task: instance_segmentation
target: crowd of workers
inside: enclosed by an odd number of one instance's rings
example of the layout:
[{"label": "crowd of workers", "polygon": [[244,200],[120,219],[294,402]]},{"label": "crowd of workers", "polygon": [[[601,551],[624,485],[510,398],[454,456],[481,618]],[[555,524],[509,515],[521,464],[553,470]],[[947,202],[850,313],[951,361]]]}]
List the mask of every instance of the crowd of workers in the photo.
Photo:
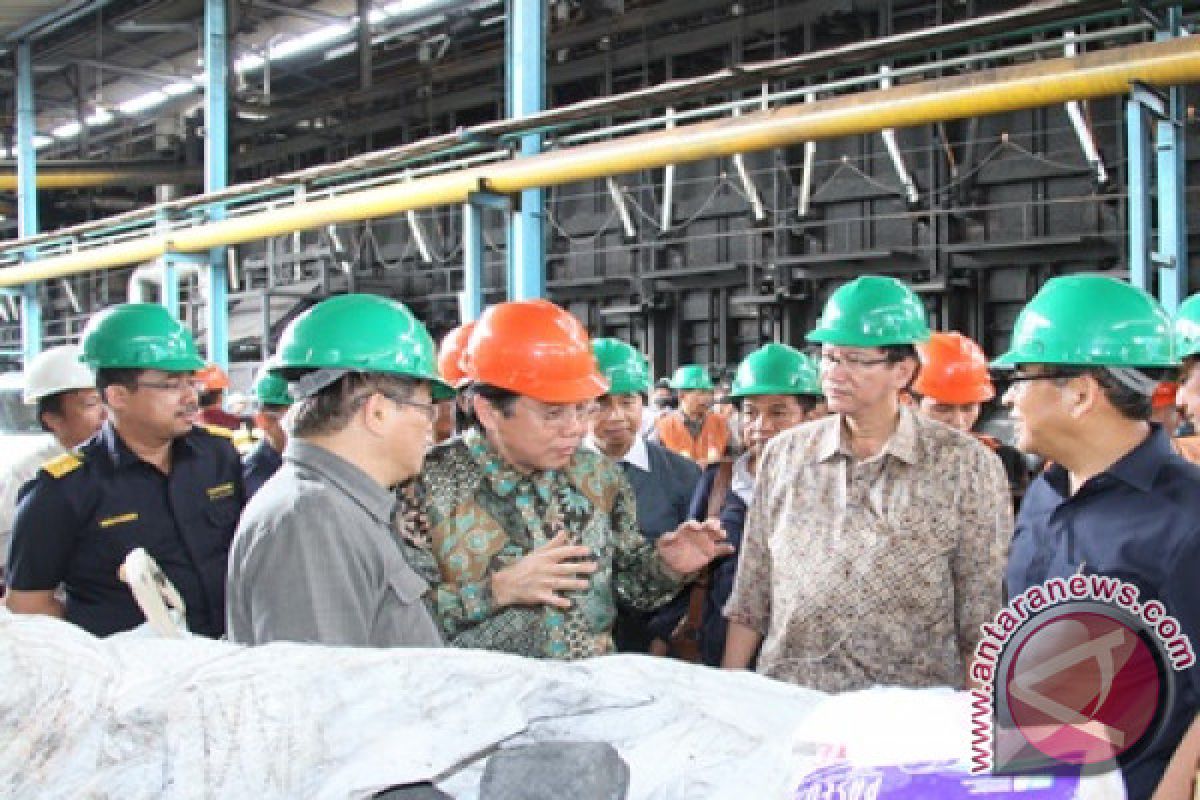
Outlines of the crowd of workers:
[{"label": "crowd of workers", "polygon": [[[1121,577],[1161,604],[1195,642],[1200,626],[1200,470],[1189,462],[1200,449],[1174,427],[1200,417],[1200,295],[1185,303],[1173,321],[1147,293],[1106,276],[1076,275],[1051,279],[1018,316],[1009,346],[990,366],[979,345],[957,332],[932,332],[914,289],[892,278],[865,275],[836,289],[807,339],[817,356],[774,342],[749,353],[720,392],[704,365],[681,365],[670,381],[654,383],[646,356],[626,341],[592,338],[576,318],[546,300],[503,302],[445,337],[441,349],[404,305],[382,297],[350,294],[327,299],[293,320],[255,382],[261,439],[243,461],[219,405],[227,380],[202,362],[189,332],[157,305],[130,304],[95,314],[76,347],[49,349],[28,366],[25,394],[55,443],[28,463],[13,465],[0,490],[0,523],[9,530],[6,603],[10,611],[58,615],[100,636],[132,628],[144,620],[117,571],[130,549],[144,546],[185,599],[189,630],[252,645],[281,640],[370,647],[472,647],[541,658],[574,659],[620,651],[672,655],[832,692],[884,685],[966,688],[979,633],[1005,600],[1049,579],[1084,573]],[[1148,798],[1200,705],[1194,671],[1188,670],[1165,708],[1162,734],[1121,764],[1130,797]],[[1000,369],[1015,447],[975,430]]]}]

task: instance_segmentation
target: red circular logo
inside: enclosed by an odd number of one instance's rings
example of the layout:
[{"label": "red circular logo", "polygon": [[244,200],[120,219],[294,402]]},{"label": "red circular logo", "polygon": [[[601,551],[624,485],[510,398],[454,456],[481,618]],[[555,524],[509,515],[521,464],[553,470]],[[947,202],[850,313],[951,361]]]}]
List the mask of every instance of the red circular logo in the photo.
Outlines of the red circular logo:
[{"label": "red circular logo", "polygon": [[1039,751],[1062,764],[1093,764],[1114,759],[1138,743],[1154,719],[1160,696],[1159,670],[1153,652],[1133,628],[1110,615],[1089,611],[1075,611],[1058,615],[1031,629],[1009,662],[1005,685],[1011,720],[1025,739]]}]

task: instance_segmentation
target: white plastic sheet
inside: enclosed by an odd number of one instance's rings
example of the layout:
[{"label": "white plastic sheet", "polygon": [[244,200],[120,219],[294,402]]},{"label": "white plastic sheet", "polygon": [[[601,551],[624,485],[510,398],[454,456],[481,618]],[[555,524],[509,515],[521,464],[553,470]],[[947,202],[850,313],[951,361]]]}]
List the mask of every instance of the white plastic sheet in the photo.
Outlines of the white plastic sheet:
[{"label": "white plastic sheet", "polygon": [[[788,798],[817,750],[815,744],[843,734],[836,722],[848,717],[832,705],[818,728],[802,727],[830,697],[746,673],[728,673],[651,657],[617,656],[567,664],[464,650],[367,650],[286,644],[250,648],[195,638],[170,640],[134,633],[101,640],[56,619],[14,616],[0,608],[0,796],[22,798],[343,798],[365,797],[386,786],[430,779],[463,800],[476,797],[485,757],[499,747],[554,739],[611,742],[631,767],[631,799]],[[907,703],[920,702],[927,693],[891,689]],[[938,741],[966,740],[966,729],[943,732]],[[930,755],[918,746],[904,755]]]}]

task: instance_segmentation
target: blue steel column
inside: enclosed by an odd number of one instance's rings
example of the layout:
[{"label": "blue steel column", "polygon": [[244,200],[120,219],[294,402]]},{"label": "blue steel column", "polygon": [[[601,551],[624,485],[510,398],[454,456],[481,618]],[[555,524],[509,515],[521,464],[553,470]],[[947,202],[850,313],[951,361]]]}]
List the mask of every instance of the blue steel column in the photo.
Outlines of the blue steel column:
[{"label": "blue steel column", "polygon": [[[506,78],[509,116],[516,118],[543,110],[545,57],[544,0],[508,0],[508,18],[506,42]],[[541,188],[522,191],[520,198],[520,211],[510,216],[507,255],[507,273],[509,299],[531,299],[545,295],[544,242],[543,224],[544,200]],[[539,133],[522,137],[520,151],[522,156],[535,155],[541,151],[542,138]]]},{"label": "blue steel column", "polygon": [[1149,179],[1149,168],[1147,148],[1147,136],[1141,87],[1135,87],[1126,104],[1126,118],[1127,178],[1129,242],[1129,258],[1130,280],[1133,285],[1145,289],[1150,289],[1149,266],[1151,246],[1151,235]]},{"label": "blue steel column", "polygon": [[[211,192],[226,188],[228,179],[228,45],[226,0],[205,0],[205,39],[204,56],[207,78],[205,102],[205,192]],[[228,301],[226,248],[220,247],[210,251],[208,274],[207,339],[208,359],[228,369]],[[209,219],[224,219],[224,207],[218,204],[209,207]]]},{"label": "blue steel column", "polygon": [[463,323],[478,319],[482,312],[483,241],[482,235],[483,209],[470,201],[462,205],[463,221],[464,276],[463,295],[464,299],[461,310]]},{"label": "blue steel column", "polygon": [[[1156,120],[1158,234],[1159,296],[1166,310],[1173,313],[1187,295],[1189,266],[1186,225],[1186,173],[1184,119],[1185,107],[1182,87],[1170,87],[1164,116]],[[1166,10],[1166,29],[1156,34],[1156,39],[1167,39],[1179,36],[1181,31],[1181,12],[1178,6]]]},{"label": "blue steel column", "polygon": [[[33,140],[36,132],[36,122],[31,44],[27,39],[17,45],[16,81],[17,99],[17,162],[18,184],[18,220],[19,236],[28,237],[38,234],[36,175],[36,152]],[[28,362],[41,351],[41,310],[38,298],[38,284],[30,283],[22,287],[22,339],[24,364]],[[24,259],[29,262],[37,257],[36,248],[29,248],[24,253]]]}]

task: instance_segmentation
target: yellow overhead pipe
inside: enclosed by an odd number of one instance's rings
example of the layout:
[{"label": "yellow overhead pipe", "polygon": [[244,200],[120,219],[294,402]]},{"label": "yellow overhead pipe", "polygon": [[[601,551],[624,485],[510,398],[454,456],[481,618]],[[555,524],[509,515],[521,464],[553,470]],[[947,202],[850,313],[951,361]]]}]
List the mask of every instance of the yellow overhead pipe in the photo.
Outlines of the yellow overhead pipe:
[{"label": "yellow overhead pipe", "polygon": [[[37,189],[42,190],[61,190],[88,189],[114,185],[135,183],[139,185],[168,184],[178,183],[198,177],[199,171],[126,168],[112,169],[108,168],[63,170],[55,168],[39,168],[36,175]],[[0,191],[16,191],[18,187],[17,176],[14,171],[0,172]]]},{"label": "yellow overhead pipe", "polygon": [[1168,87],[1200,80],[1200,36],[1110,49],[1071,58],[1061,58],[823,100],[546,153],[415,180],[398,182],[286,208],[253,213],[171,232],[38,260],[0,271],[0,288],[151,260],[168,252],[197,252],[332,224],[390,216],[406,211],[465,202],[469,192],[484,189],[505,195],[536,187],[547,187],[806,142],[1004,112],[1127,93],[1133,81]]}]

